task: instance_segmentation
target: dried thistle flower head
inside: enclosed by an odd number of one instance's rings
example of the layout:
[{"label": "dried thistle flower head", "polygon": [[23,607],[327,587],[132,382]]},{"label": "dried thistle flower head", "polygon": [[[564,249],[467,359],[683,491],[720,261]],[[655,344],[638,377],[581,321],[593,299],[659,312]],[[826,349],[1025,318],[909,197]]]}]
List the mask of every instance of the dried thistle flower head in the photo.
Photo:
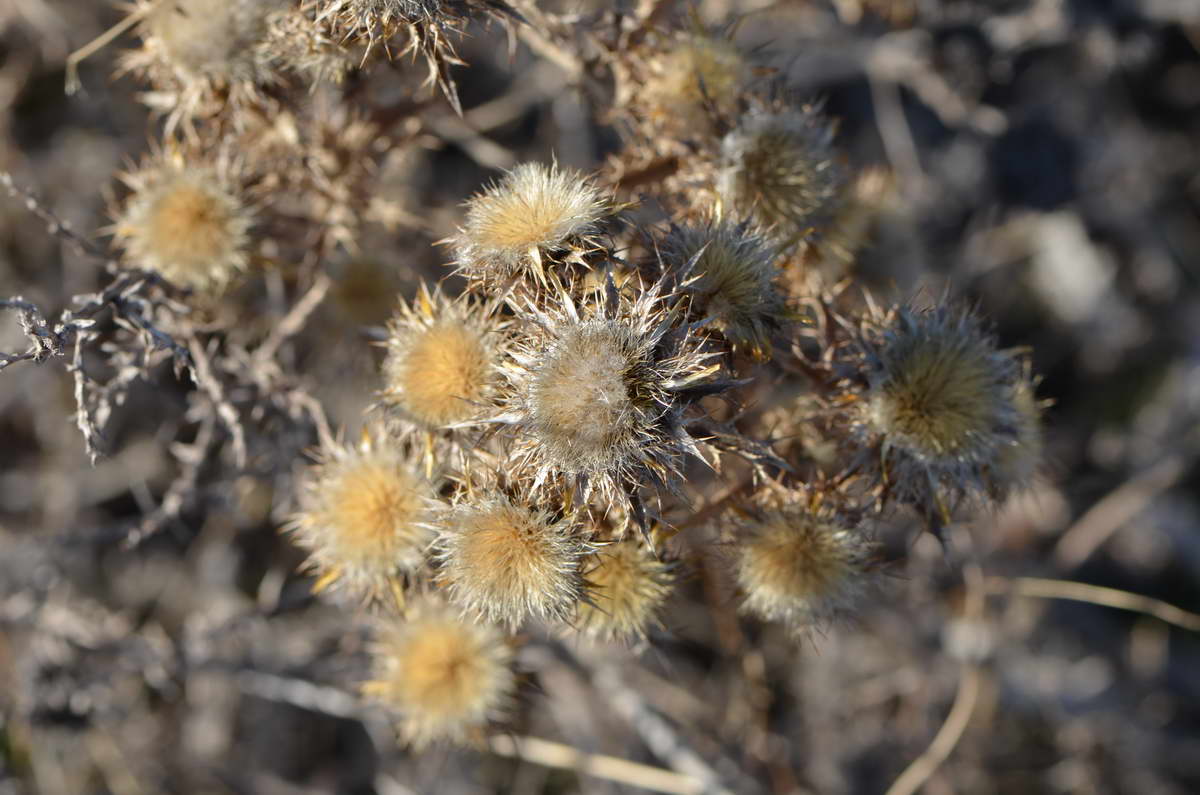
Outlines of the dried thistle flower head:
[{"label": "dried thistle flower head", "polygon": [[577,624],[584,633],[605,641],[643,638],[649,626],[669,595],[674,580],[670,565],[658,559],[654,552],[636,539],[631,537],[602,548],[590,556],[585,563],[586,599],[579,601]]},{"label": "dried thistle flower head", "polygon": [[286,0],[138,0],[134,13],[144,15],[137,29],[142,39],[142,48],[124,54],[120,69],[144,75],[157,90],[144,97],[153,108],[170,114],[169,130],[180,120],[212,111],[212,106],[227,103],[235,105],[257,99],[256,85],[271,82],[274,75],[263,55],[262,44],[268,36],[270,16],[286,7]]},{"label": "dried thistle flower head", "polygon": [[384,388],[380,394],[383,403],[400,411],[403,416],[422,428],[431,430],[467,421],[479,414],[494,392],[499,370],[501,323],[481,305],[460,300],[448,301],[438,289],[432,295],[423,283],[414,304],[403,303],[389,325],[388,352],[383,364]]},{"label": "dried thistle flower head", "polygon": [[320,460],[310,468],[301,497],[301,510],[293,516],[286,527],[295,542],[310,554],[305,566],[318,577],[313,591],[318,592],[331,587],[353,598],[375,601],[390,593],[400,600],[405,576],[422,566],[434,534],[428,523],[428,501],[434,497],[434,488],[420,473],[414,461],[392,440],[377,439],[366,433],[361,445],[322,450]]},{"label": "dried thistle flower head", "polygon": [[720,331],[736,350],[743,350],[757,358],[769,356],[771,334],[782,325],[787,315],[787,305],[775,281],[780,273],[777,248],[763,234],[746,223],[734,224],[727,221],[711,221],[706,224],[673,228],[662,247],[672,269],[683,269],[695,259],[681,290],[692,297],[692,308]]},{"label": "dried thistle flower head", "polygon": [[885,478],[906,498],[924,502],[932,498],[938,514],[945,518],[948,508],[937,499],[939,486],[955,494],[977,489],[985,483],[985,469],[994,466],[1000,451],[1014,441],[1018,422],[1013,396],[1020,369],[1010,354],[999,350],[974,316],[967,312],[944,309],[922,312],[901,309],[895,312],[893,322],[866,348],[865,367],[869,386],[861,404],[864,425],[880,442]]},{"label": "dried thistle flower head", "polygon": [[555,621],[564,619],[574,607],[581,591],[580,560],[589,551],[586,543],[575,531],[570,519],[555,519],[551,514],[513,501],[503,495],[461,503],[441,517],[437,547],[438,581],[447,587],[451,600],[471,613],[514,628],[527,618]]},{"label": "dried thistle flower head", "polygon": [[693,135],[712,129],[711,113],[730,114],[735,110],[748,73],[747,64],[734,44],[724,38],[702,35],[695,35],[673,41],[671,47],[650,62],[650,74],[636,95],[651,123],[683,135]]},{"label": "dried thistle flower head", "polygon": [[564,293],[546,310],[531,301],[526,309],[542,334],[519,341],[504,371],[513,391],[510,410],[498,418],[519,430],[517,466],[534,468],[534,489],[554,475],[571,475],[583,488],[585,499],[594,489],[606,503],[619,502],[632,485],[664,486],[673,480],[685,454],[700,454],[681,423],[688,394],[720,367],[708,364],[713,354],[702,352],[701,342],[686,329],[675,328],[677,296],[662,297],[660,283],[629,300],[610,283],[600,302],[579,307]]},{"label": "dried thistle flower head", "polygon": [[797,630],[821,626],[851,610],[862,596],[868,584],[874,546],[870,539],[835,512],[800,500],[786,507],[766,511],[759,520],[740,526],[737,542],[736,579],[744,595],[744,609],[768,620],[780,621]]},{"label": "dried thistle flower head", "polygon": [[596,238],[601,230],[601,223],[612,211],[612,205],[591,179],[576,171],[535,163],[519,164],[498,182],[467,202],[464,224],[453,240],[458,271],[474,282],[495,283],[517,276],[545,284],[545,269],[552,264],[585,264],[585,257],[599,247]]},{"label": "dried thistle flower head", "polygon": [[399,733],[401,740],[419,748],[437,741],[468,742],[491,722],[502,720],[511,707],[517,680],[511,668],[512,650],[496,626],[466,619],[430,596],[410,606],[404,621],[394,619],[381,626],[372,649],[373,679],[362,686],[364,695],[400,712]]},{"label": "dried thistle flower head", "polygon": [[722,140],[722,164],[717,186],[722,202],[740,216],[752,216],[765,226],[773,226],[788,239],[805,236],[829,216],[837,203],[842,179],[831,152],[833,126],[811,106],[779,111],[758,111],[748,116]]},{"label": "dried thistle flower head", "polygon": [[172,282],[201,290],[217,290],[248,265],[252,212],[240,195],[231,172],[235,169],[226,158],[213,162],[189,162],[181,152],[157,154],[136,170],[121,174],[120,178],[132,191],[112,228],[116,240],[124,250],[124,260],[130,266],[155,270]]}]

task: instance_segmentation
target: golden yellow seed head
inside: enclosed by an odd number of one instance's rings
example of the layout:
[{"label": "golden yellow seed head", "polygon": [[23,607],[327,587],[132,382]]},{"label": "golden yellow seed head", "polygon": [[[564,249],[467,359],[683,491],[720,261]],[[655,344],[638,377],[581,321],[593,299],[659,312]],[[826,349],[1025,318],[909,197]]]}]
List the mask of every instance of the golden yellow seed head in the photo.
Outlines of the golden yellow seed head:
[{"label": "golden yellow seed head", "polygon": [[132,266],[153,269],[177,284],[198,289],[220,289],[236,272],[245,269],[249,259],[249,230],[252,223],[251,215],[229,182],[214,168],[204,166],[191,168],[178,161],[165,160],[127,176],[126,180],[134,189],[114,227],[117,240],[125,249],[125,260]]},{"label": "golden yellow seed head", "polygon": [[427,502],[434,495],[430,484],[421,477],[412,463],[395,451],[384,448],[345,451],[314,467],[304,493],[303,510],[294,516],[288,527],[297,543],[311,553],[307,565],[319,578],[318,589],[333,585],[359,598],[377,599],[395,587],[402,576],[422,566],[434,532],[427,527]]},{"label": "golden yellow seed head", "polygon": [[402,352],[389,358],[385,366],[385,398],[402,408],[419,423],[430,428],[440,427],[467,419],[473,414],[491,383],[492,366],[489,349],[478,330],[451,320],[416,332]]},{"label": "golden yellow seed head", "polygon": [[658,559],[636,539],[629,538],[604,548],[590,556],[585,564],[585,574],[587,599],[580,601],[577,618],[580,629],[589,635],[605,640],[642,638],[670,593],[672,578],[668,565]]},{"label": "golden yellow seed head", "polygon": [[499,631],[492,625],[468,620],[428,597],[408,610],[407,620],[384,625],[372,650],[374,679],[363,685],[364,694],[400,712],[399,732],[402,740],[419,748],[439,740],[464,743],[491,721],[502,718],[512,699],[516,679],[510,667],[512,652]]},{"label": "golden yellow seed head", "polygon": [[769,620],[780,620],[798,627],[823,623],[850,607],[862,591],[865,570],[872,544],[857,530],[843,526],[838,519],[819,515],[800,508],[769,512],[763,520],[743,528],[743,536],[739,541],[736,574],[738,583],[745,595],[745,609]]},{"label": "golden yellow seed head", "polygon": [[503,496],[481,502],[459,506],[445,516],[438,544],[439,580],[448,587],[452,601],[471,612],[514,627],[529,616],[551,621],[563,619],[573,607],[580,592],[579,560],[586,552],[585,544],[566,522],[554,522],[544,513],[516,504]]},{"label": "golden yellow seed head", "polygon": [[542,267],[542,258],[554,256],[573,248],[583,250],[590,247],[588,237],[598,232],[601,220],[612,211],[610,205],[590,179],[573,170],[533,163],[518,165],[498,183],[469,201],[463,227],[455,239],[456,258],[461,270],[469,276],[505,276]]}]

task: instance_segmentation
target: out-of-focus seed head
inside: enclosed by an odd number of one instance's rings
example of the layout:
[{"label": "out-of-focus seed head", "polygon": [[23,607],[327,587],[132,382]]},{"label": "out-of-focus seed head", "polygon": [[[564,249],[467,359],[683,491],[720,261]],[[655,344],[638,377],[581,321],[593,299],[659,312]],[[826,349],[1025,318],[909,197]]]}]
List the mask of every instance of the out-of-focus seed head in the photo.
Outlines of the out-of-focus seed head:
[{"label": "out-of-focus seed head", "polygon": [[569,616],[581,593],[580,560],[590,550],[568,519],[555,519],[551,514],[513,501],[503,495],[465,502],[444,513],[440,520],[437,546],[438,582],[447,588],[451,601],[471,613],[515,628],[528,617],[557,622]]},{"label": "out-of-focus seed head", "polygon": [[414,304],[403,303],[389,325],[388,350],[383,366],[384,387],[380,395],[382,403],[397,410],[406,418],[420,427],[432,430],[467,421],[479,415],[492,398],[499,376],[498,360],[501,354],[501,322],[489,314],[481,304],[447,300],[438,289],[431,294],[423,284]]},{"label": "out-of-focus seed head", "polygon": [[695,259],[681,290],[692,297],[692,308],[703,317],[707,317],[734,347],[758,358],[769,356],[771,334],[783,324],[787,314],[787,305],[776,283],[779,273],[777,248],[763,234],[747,225],[717,221],[673,229],[663,243],[663,252],[673,270],[682,269]]},{"label": "out-of-focus seed head", "polygon": [[250,229],[253,222],[252,212],[242,198],[231,173],[235,168],[226,160],[190,162],[179,152],[154,156],[138,169],[119,175],[132,191],[112,228],[117,242],[124,250],[124,260],[129,266],[155,270],[172,282],[200,290],[217,290],[225,285],[235,273],[245,269],[249,260]]},{"label": "out-of-focus seed head", "polygon": [[544,309],[531,301],[526,309],[541,333],[518,341],[504,372],[511,391],[509,411],[498,419],[518,427],[518,447],[514,462],[534,469],[535,487],[555,475],[569,475],[584,488],[585,498],[594,488],[606,502],[618,502],[627,487],[636,484],[658,487],[671,483],[686,453],[699,454],[681,422],[687,393],[719,368],[709,364],[712,354],[701,351],[702,341],[674,325],[680,311],[673,296],[663,297],[657,284],[632,300],[617,292],[611,282],[600,303],[577,306],[565,293]]},{"label": "out-of-focus seed head", "polygon": [[658,559],[655,554],[637,539],[631,537],[603,548],[589,556],[584,565],[587,598],[580,601],[576,621],[580,630],[586,634],[604,641],[637,639],[645,637],[647,630],[670,594],[674,578],[669,564]]},{"label": "out-of-focus seed head", "polygon": [[722,140],[722,165],[718,180],[718,189],[722,202],[737,215],[753,217],[764,226],[772,227],[789,239],[806,235],[823,223],[836,207],[843,179],[830,151],[834,127],[813,108],[803,107],[778,111],[761,110],[749,115]]},{"label": "out-of-focus seed head", "polygon": [[865,364],[869,385],[861,405],[865,427],[880,440],[886,479],[904,496],[925,496],[936,485],[957,493],[978,489],[985,481],[985,471],[994,465],[1002,449],[1014,443],[1019,422],[1013,394],[1021,369],[1010,354],[997,349],[976,318],[968,312],[944,309],[922,312],[899,309],[892,323],[868,346]]},{"label": "out-of-focus seed head", "polygon": [[601,231],[603,221],[613,210],[611,202],[588,177],[572,170],[535,163],[517,165],[498,182],[467,202],[464,224],[453,240],[458,271],[473,282],[498,283],[518,275],[528,281],[546,282],[545,269],[553,265],[585,264],[584,257],[598,248],[596,237]]},{"label": "out-of-focus seed head", "polygon": [[512,705],[517,682],[511,667],[513,652],[496,626],[465,619],[433,597],[426,597],[409,608],[405,620],[392,620],[380,626],[372,649],[373,679],[362,686],[364,695],[400,713],[399,734],[402,741],[419,748],[438,741],[465,743],[479,736],[490,722],[503,720]]},{"label": "out-of-focus seed head", "polygon": [[398,50],[398,55],[419,54],[425,58],[429,72],[426,85],[437,84],[454,108],[461,113],[461,107],[454,83],[449,74],[450,65],[462,64],[448,35],[460,33],[472,17],[487,17],[507,21],[521,19],[510,5],[502,0],[315,0],[313,7],[316,20],[331,27],[330,34],[338,41],[354,40],[366,45],[368,53],[374,50],[394,51],[386,46],[388,41],[402,32],[407,34],[407,44]]},{"label": "out-of-focus seed head", "polygon": [[135,72],[148,78],[157,90],[143,96],[150,106],[169,115],[168,130],[182,119],[213,111],[213,105],[236,104],[257,99],[256,86],[273,81],[274,74],[263,54],[262,43],[268,38],[270,16],[286,8],[286,0],[139,0],[134,11],[144,15],[138,27],[143,47],[123,54],[121,70]]},{"label": "out-of-focus seed head", "polygon": [[741,525],[737,541],[736,578],[744,597],[744,609],[765,619],[782,622],[797,630],[820,627],[852,610],[868,589],[875,545],[867,536],[833,511],[808,505],[801,501],[787,507],[766,511],[760,519]]},{"label": "out-of-focus seed head", "polygon": [[314,592],[332,588],[352,598],[375,601],[389,594],[399,596],[406,577],[422,566],[435,532],[429,527],[429,502],[434,496],[433,486],[422,476],[416,463],[394,441],[366,436],[360,447],[344,446],[323,450],[319,461],[310,468],[301,496],[301,510],[293,516],[286,527],[295,542],[310,554],[305,566],[318,577]]},{"label": "out-of-focus seed head", "polygon": [[992,486],[996,496],[1000,497],[1028,486],[1035,478],[1042,461],[1043,443],[1041,420],[1042,406],[1035,396],[1037,379],[1030,377],[1026,364],[1024,376],[1013,386],[1012,401],[1016,416],[1015,435],[1009,443],[1000,445],[991,469]]},{"label": "out-of-focus seed head", "polygon": [[636,100],[653,124],[681,135],[691,136],[712,129],[712,114],[730,115],[736,108],[748,74],[747,64],[734,44],[723,38],[698,35],[678,40],[650,63],[648,78],[637,93]]}]

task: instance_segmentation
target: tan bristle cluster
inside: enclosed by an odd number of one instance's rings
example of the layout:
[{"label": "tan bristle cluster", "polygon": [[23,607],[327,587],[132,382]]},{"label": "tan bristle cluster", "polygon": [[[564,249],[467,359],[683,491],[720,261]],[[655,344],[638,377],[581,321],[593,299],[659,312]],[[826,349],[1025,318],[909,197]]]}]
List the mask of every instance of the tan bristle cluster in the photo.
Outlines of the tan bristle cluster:
[{"label": "tan bristle cluster", "polygon": [[826,221],[837,205],[843,179],[831,153],[833,127],[812,108],[777,111],[761,110],[748,115],[722,141],[722,165],[717,189],[726,207],[740,216],[751,216],[764,226],[776,227],[779,233],[789,239],[806,235]]},{"label": "tan bristle cluster", "polygon": [[673,480],[685,454],[696,453],[695,445],[681,426],[687,391],[710,377],[718,368],[702,349],[702,339],[679,335],[666,338],[671,316],[679,310],[661,297],[661,285],[645,290],[636,301],[627,301],[610,286],[598,304],[577,307],[567,295],[560,296],[560,308],[550,313],[531,303],[527,310],[544,332],[536,338],[519,341],[505,373],[512,391],[511,408],[497,419],[519,430],[520,462],[533,469],[533,480],[539,484],[556,475],[569,475],[589,493],[594,490],[611,502],[620,502],[625,483],[638,482],[661,486]]},{"label": "tan bristle cluster", "polygon": [[499,496],[460,504],[441,516],[437,546],[438,582],[447,588],[452,601],[470,613],[514,628],[529,618],[558,622],[569,615],[581,592],[580,561],[589,548],[568,520],[555,518],[545,512]]},{"label": "tan bristle cluster", "polygon": [[464,618],[432,597],[426,597],[409,609],[404,619],[382,622],[372,649],[373,678],[362,686],[364,695],[398,712],[400,740],[419,748],[438,741],[465,742],[480,738],[489,723],[503,719],[512,705],[516,682],[511,666],[512,650],[497,627]]},{"label": "tan bristle cluster", "polygon": [[191,162],[181,153],[155,156],[137,170],[121,176],[132,191],[112,227],[116,240],[124,249],[124,260],[129,266],[155,270],[174,283],[201,290],[216,290],[224,286],[236,273],[245,269],[249,261],[250,229],[253,223],[253,213],[242,199],[230,175],[231,167],[225,160],[212,163],[202,160]]},{"label": "tan bristle cluster", "polygon": [[728,40],[707,36],[693,36],[681,39],[651,62],[649,77],[635,98],[654,124],[688,135],[694,135],[697,130],[711,127],[713,114],[729,114],[735,109],[748,72],[747,64],[738,49]]},{"label": "tan bristle cluster", "polygon": [[576,620],[578,628],[587,635],[606,641],[643,639],[670,594],[673,582],[671,566],[657,557],[637,539],[628,538],[603,548],[590,556],[585,563],[586,598],[580,601]]},{"label": "tan bristle cluster", "polygon": [[745,610],[768,620],[780,621],[798,630],[821,626],[852,609],[867,586],[873,545],[867,536],[833,512],[811,509],[806,505],[798,504],[786,508],[767,511],[761,519],[741,526],[737,543],[736,580],[743,594]]},{"label": "tan bristle cluster", "polygon": [[1014,397],[1021,366],[1010,354],[999,350],[974,317],[967,312],[899,310],[891,324],[868,345],[866,365],[869,387],[862,399],[862,422],[870,435],[879,440],[885,479],[900,493],[922,497],[933,487],[944,487],[953,493],[980,489],[1002,450],[1015,442],[1019,422]]},{"label": "tan bristle cluster", "polygon": [[992,487],[997,496],[1002,496],[1029,485],[1036,477],[1042,461],[1044,443],[1041,424],[1042,406],[1036,398],[1037,379],[1030,377],[1027,364],[1026,372],[1013,388],[1012,401],[1016,416],[1015,433],[1009,443],[1001,445],[992,464]]},{"label": "tan bristle cluster", "polygon": [[719,221],[674,228],[664,242],[664,256],[669,258],[669,267],[684,273],[682,291],[692,297],[692,308],[697,315],[710,321],[736,349],[761,359],[769,353],[771,336],[783,325],[787,315],[786,303],[776,281],[780,273],[777,248],[764,234],[748,225]]},{"label": "tan bristle cluster", "polygon": [[468,421],[486,409],[498,379],[501,338],[500,324],[479,304],[448,300],[437,290],[431,294],[423,286],[413,306],[404,302],[389,325],[388,350],[383,366],[384,387],[381,393],[382,403],[398,410],[405,418],[428,431]]},{"label": "tan bristle cluster", "polygon": [[414,462],[392,442],[365,437],[363,445],[322,451],[322,460],[311,468],[302,495],[302,509],[293,516],[287,527],[297,544],[310,553],[305,566],[319,578],[313,589],[320,591],[331,588],[353,598],[374,601],[402,592],[405,577],[422,566],[434,534],[430,527],[428,502],[434,495],[433,487],[423,476]]},{"label": "tan bristle cluster", "polygon": [[582,174],[553,165],[531,163],[517,166],[499,182],[467,202],[464,224],[453,241],[458,270],[470,280],[495,281],[518,277],[539,283],[545,283],[547,270],[557,265],[585,264],[584,257],[597,249],[596,236],[602,231],[602,222],[612,211],[611,203],[591,180]]}]

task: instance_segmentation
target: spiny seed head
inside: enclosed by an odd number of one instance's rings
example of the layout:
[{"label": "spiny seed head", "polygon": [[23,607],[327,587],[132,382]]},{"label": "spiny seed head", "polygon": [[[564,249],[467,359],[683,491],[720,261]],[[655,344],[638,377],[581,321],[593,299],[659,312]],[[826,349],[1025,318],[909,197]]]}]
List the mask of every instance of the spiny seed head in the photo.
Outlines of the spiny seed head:
[{"label": "spiny seed head", "polygon": [[749,115],[722,140],[722,166],[717,185],[724,203],[738,215],[753,217],[765,226],[772,226],[788,237],[803,236],[826,219],[836,206],[842,180],[831,154],[833,127],[811,107],[778,111],[759,111]]},{"label": "spiny seed head", "polygon": [[771,333],[782,325],[787,312],[786,303],[776,283],[779,274],[777,249],[763,234],[746,224],[734,224],[727,221],[714,221],[706,224],[674,228],[663,243],[664,253],[672,270],[679,271],[695,260],[680,290],[692,296],[692,307],[700,316],[710,318],[712,323],[736,349],[744,350],[759,359],[769,355]]},{"label": "spiny seed head", "polygon": [[132,191],[112,228],[118,243],[124,248],[124,259],[130,266],[155,270],[174,283],[201,290],[216,290],[224,286],[236,272],[244,270],[248,262],[252,213],[240,196],[231,174],[233,166],[225,159],[214,162],[188,162],[181,153],[157,155],[137,170],[120,175]]},{"label": "spiny seed head", "polygon": [[998,450],[991,471],[994,492],[1001,496],[1028,486],[1034,479],[1042,460],[1043,444],[1041,421],[1042,406],[1035,396],[1037,379],[1030,377],[1027,365],[1025,375],[1013,386],[1012,401],[1016,416],[1015,435],[1008,444],[1002,444]]},{"label": "spiny seed head", "polygon": [[547,310],[530,301],[526,310],[542,333],[519,341],[504,371],[511,389],[510,410],[498,419],[516,426],[519,432],[516,465],[534,467],[535,487],[554,475],[573,476],[587,494],[595,489],[613,503],[630,483],[658,486],[671,483],[685,454],[698,452],[680,422],[686,403],[683,394],[718,369],[701,350],[702,341],[672,327],[679,313],[674,296],[663,299],[660,284],[644,291],[633,301],[618,293],[611,283],[600,302],[579,307],[564,293]]},{"label": "spiny seed head", "polygon": [[710,111],[729,114],[736,108],[748,71],[746,62],[733,43],[725,39],[699,35],[676,41],[673,46],[651,62],[649,77],[637,96],[652,122],[687,135],[692,135],[711,127]]},{"label": "spiny seed head", "polygon": [[215,78],[230,83],[240,80],[254,82],[263,76],[262,66],[256,56],[256,46],[267,33],[267,18],[269,14],[284,7],[284,0],[161,0],[147,15],[140,28],[147,43],[183,78]]},{"label": "spiny seed head", "polygon": [[413,305],[403,303],[389,325],[388,350],[383,366],[384,388],[380,396],[385,405],[396,408],[404,417],[421,427],[431,430],[466,421],[479,414],[491,397],[498,377],[498,359],[500,355],[500,322],[488,314],[482,305],[448,300],[436,289],[431,295],[423,284]]},{"label": "spiny seed head", "polygon": [[852,609],[863,594],[869,580],[869,567],[874,547],[869,538],[833,512],[798,503],[784,508],[767,511],[761,519],[741,526],[737,543],[736,579],[744,595],[744,609],[768,620],[783,622],[795,629],[819,627]]},{"label": "spiny seed head", "polygon": [[441,516],[437,547],[438,581],[447,587],[451,600],[469,612],[514,628],[527,618],[555,621],[565,619],[574,607],[581,590],[579,563],[589,548],[567,519],[556,519],[549,513],[515,502],[503,495],[462,503]]},{"label": "spiny seed head", "polygon": [[674,580],[670,565],[658,559],[653,551],[631,537],[603,548],[591,555],[585,563],[586,599],[579,601],[577,624],[584,633],[605,641],[642,638],[669,595]]},{"label": "spiny seed head", "polygon": [[975,317],[968,312],[939,309],[922,313],[900,308],[891,325],[868,346],[866,364],[869,387],[862,405],[865,426],[881,440],[885,466],[893,470],[889,476],[904,492],[922,494],[932,482],[961,492],[982,483],[985,468],[994,466],[998,453],[1014,441],[1018,422],[1013,392],[1021,370],[1011,355],[998,349]]},{"label": "spiny seed head", "polygon": [[601,231],[601,221],[613,211],[611,203],[588,177],[572,170],[535,163],[520,164],[499,181],[467,202],[464,225],[453,240],[458,270],[471,280],[496,281],[519,275],[531,280],[545,281],[543,269],[552,263],[565,263],[573,259],[582,262],[581,257],[596,248],[594,237]]},{"label": "spiny seed head", "polygon": [[489,722],[502,720],[511,706],[517,680],[511,668],[512,650],[496,626],[462,618],[458,613],[430,596],[409,607],[405,620],[392,620],[380,625],[372,651],[373,679],[362,686],[364,695],[400,712],[399,733],[401,740],[419,748],[436,741],[467,742],[480,733]]},{"label": "spiny seed head", "polygon": [[319,578],[313,590],[320,591],[331,586],[353,598],[375,601],[403,587],[403,578],[423,565],[434,534],[428,525],[428,501],[435,497],[432,485],[420,474],[416,463],[391,440],[376,440],[365,434],[363,444],[357,447],[338,447],[321,451],[321,459],[311,467],[301,496],[301,510],[292,517],[286,528],[296,543],[310,554],[305,566]]}]

